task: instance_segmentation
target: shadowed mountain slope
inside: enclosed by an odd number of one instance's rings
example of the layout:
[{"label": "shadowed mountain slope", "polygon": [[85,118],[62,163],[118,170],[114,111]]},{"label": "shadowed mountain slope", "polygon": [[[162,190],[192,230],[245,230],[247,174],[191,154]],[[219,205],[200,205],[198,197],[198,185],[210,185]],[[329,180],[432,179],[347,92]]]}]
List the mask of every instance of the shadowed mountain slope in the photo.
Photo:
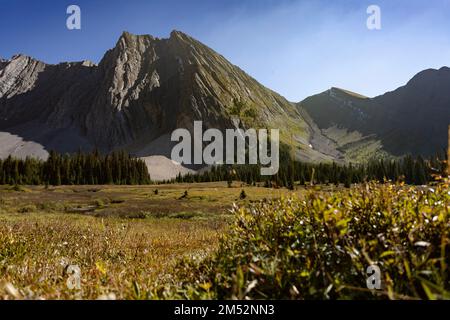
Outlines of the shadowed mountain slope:
[{"label": "shadowed mountain slope", "polygon": [[386,155],[401,156],[407,154],[430,156],[446,148],[447,140],[447,128],[450,123],[450,68],[444,67],[438,70],[430,69],[420,72],[404,86],[396,90],[374,98],[369,98],[340,89],[334,88],[320,94],[312,96],[299,103],[297,108],[306,112],[317,125],[325,136],[334,141],[337,149],[343,152],[347,159],[362,159],[375,155]]}]

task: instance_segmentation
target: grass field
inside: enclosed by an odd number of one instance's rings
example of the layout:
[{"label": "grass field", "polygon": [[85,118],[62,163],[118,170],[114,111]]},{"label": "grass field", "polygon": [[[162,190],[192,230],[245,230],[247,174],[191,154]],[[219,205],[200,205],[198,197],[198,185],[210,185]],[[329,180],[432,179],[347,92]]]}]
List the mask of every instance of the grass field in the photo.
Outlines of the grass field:
[{"label": "grass field", "polygon": [[[204,257],[217,247],[219,236],[224,233],[231,216],[230,209],[233,202],[245,204],[265,198],[278,197],[287,191],[254,187],[242,189],[236,181],[231,189],[224,183],[190,184],[147,186],[80,186],[42,187],[28,186],[20,187],[0,186],[0,282],[0,297],[7,298],[57,299],[64,298],[95,299],[113,293],[117,299],[152,298],[151,289],[170,280],[171,268],[182,257]],[[70,276],[66,271],[68,265],[78,265],[81,272],[81,290],[69,290],[66,283]],[[244,200],[240,197],[242,190],[246,190],[248,195]]]},{"label": "grass field", "polygon": [[[450,190],[445,182],[429,188],[370,184],[347,189],[330,186],[302,187],[294,191],[243,186],[236,181],[230,189],[226,183],[183,184],[148,186],[69,186],[54,187],[0,186],[0,299],[128,299],[283,298],[292,299],[365,298],[438,299],[449,298],[449,230]],[[383,289],[376,294],[365,287],[365,268],[372,263],[380,265],[384,273]],[[73,287],[73,266],[78,266],[80,273],[80,285]]]}]

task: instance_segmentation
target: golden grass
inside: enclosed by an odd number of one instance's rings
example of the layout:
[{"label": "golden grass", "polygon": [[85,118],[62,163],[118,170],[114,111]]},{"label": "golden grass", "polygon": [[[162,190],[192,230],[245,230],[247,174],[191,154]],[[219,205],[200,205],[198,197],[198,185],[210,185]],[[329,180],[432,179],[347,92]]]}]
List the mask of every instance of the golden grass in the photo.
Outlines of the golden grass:
[{"label": "golden grass", "polygon": [[[202,220],[186,221],[178,219],[156,219],[152,218],[143,220],[112,218],[100,218],[72,215],[65,216],[32,214],[25,217],[14,216],[0,217],[0,273],[4,282],[12,284],[21,291],[20,298],[70,299],[77,298],[94,299],[104,294],[114,293],[117,298],[150,298],[146,296],[141,296],[141,292],[147,292],[158,282],[162,282],[166,276],[170,276],[168,271],[176,260],[187,255],[203,255],[214,249],[220,231],[225,226],[222,222],[215,220]],[[69,290],[66,283],[69,276],[65,272],[65,268],[70,265],[78,265],[81,270],[81,290]]]},{"label": "golden grass", "polygon": [[[219,238],[226,228],[230,215],[229,210],[233,202],[244,204],[264,198],[278,197],[287,191],[253,187],[242,187],[236,181],[233,188],[227,188],[226,183],[213,183],[143,186],[66,186],[45,188],[33,186],[17,188],[0,185],[0,299],[93,299],[108,297],[120,299],[137,299],[158,298],[152,295],[152,289],[173,282],[173,265],[184,257],[204,257],[217,248]],[[81,271],[81,290],[70,290],[66,284],[70,276],[66,270],[69,265],[78,265]],[[244,188],[248,197],[240,201],[239,195]],[[187,198],[180,199],[186,190],[188,194]],[[72,213],[77,210],[83,213]]]}]

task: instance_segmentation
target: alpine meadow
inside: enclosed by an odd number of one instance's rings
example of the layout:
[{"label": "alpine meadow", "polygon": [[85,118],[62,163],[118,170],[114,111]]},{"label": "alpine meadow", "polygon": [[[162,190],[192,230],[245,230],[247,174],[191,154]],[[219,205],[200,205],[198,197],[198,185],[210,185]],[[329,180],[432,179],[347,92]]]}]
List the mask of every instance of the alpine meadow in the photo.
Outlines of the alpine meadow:
[{"label": "alpine meadow", "polygon": [[[80,0],[70,6],[45,0],[39,10],[26,12],[24,3],[6,0],[2,10],[1,35],[0,57],[0,300],[166,300],[182,302],[170,306],[173,317],[209,318],[213,311],[211,305],[191,304],[209,301],[252,301],[249,313],[271,315],[268,301],[293,300],[450,300],[450,290],[450,63],[449,24],[449,4],[444,1],[400,7],[384,0],[368,7],[352,1],[252,1],[152,1],[112,2],[106,11],[98,1]],[[406,11],[413,18],[407,23],[402,19]],[[227,310],[237,316],[240,305]]]}]

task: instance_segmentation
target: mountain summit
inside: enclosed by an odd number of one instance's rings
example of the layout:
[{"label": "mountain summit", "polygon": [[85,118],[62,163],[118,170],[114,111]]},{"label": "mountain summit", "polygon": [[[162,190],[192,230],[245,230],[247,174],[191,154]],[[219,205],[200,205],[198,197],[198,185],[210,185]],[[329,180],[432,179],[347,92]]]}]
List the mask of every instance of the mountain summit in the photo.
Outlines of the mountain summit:
[{"label": "mountain summit", "polygon": [[416,75],[404,86],[380,96],[369,98],[343,90],[334,88],[322,93],[308,98],[298,104],[299,109],[307,112],[326,137],[335,142],[334,146],[344,154],[347,159],[368,158],[374,155],[386,155],[402,156],[406,154],[431,156],[446,149],[447,139],[447,129],[450,122],[450,68],[444,67],[438,70],[434,69],[424,70]]},{"label": "mountain summit", "polygon": [[114,47],[106,53],[98,65],[87,61],[50,65],[20,54],[0,64],[0,137],[4,145],[0,149],[0,156],[11,154],[22,157],[28,155],[45,158],[49,149],[65,152],[96,148],[106,152],[116,149],[123,149],[142,157],[154,155],[170,156],[170,133],[177,128],[192,129],[194,120],[202,120],[205,128],[225,129],[234,127],[232,119],[238,117],[244,126],[280,128],[283,141],[303,150],[301,154],[304,159],[331,160],[330,156],[309,147],[308,139],[311,130],[294,105],[278,94],[268,89],[213,50],[182,32],[173,31],[168,39],[161,39],[148,35],[134,35],[124,31]]},{"label": "mountain summit", "polygon": [[387,94],[371,99],[346,90],[335,88],[309,98],[296,105],[261,84],[206,45],[179,31],[173,31],[168,38],[162,39],[147,35],[134,35],[124,31],[113,48],[107,51],[98,65],[89,61],[71,62],[50,65],[25,55],[17,55],[8,60],[0,60],[0,157],[11,155],[19,157],[31,156],[46,158],[49,150],[72,152],[97,148],[105,153],[120,148],[145,159],[150,156],[169,157],[171,149],[170,134],[177,128],[193,129],[194,120],[202,120],[204,129],[213,128],[221,129],[234,128],[233,119],[239,118],[243,127],[280,129],[282,142],[295,148],[297,159],[308,161],[360,161],[376,155],[430,154],[445,147],[446,127],[449,121],[450,91],[450,69],[426,70],[420,73],[405,86]]}]

